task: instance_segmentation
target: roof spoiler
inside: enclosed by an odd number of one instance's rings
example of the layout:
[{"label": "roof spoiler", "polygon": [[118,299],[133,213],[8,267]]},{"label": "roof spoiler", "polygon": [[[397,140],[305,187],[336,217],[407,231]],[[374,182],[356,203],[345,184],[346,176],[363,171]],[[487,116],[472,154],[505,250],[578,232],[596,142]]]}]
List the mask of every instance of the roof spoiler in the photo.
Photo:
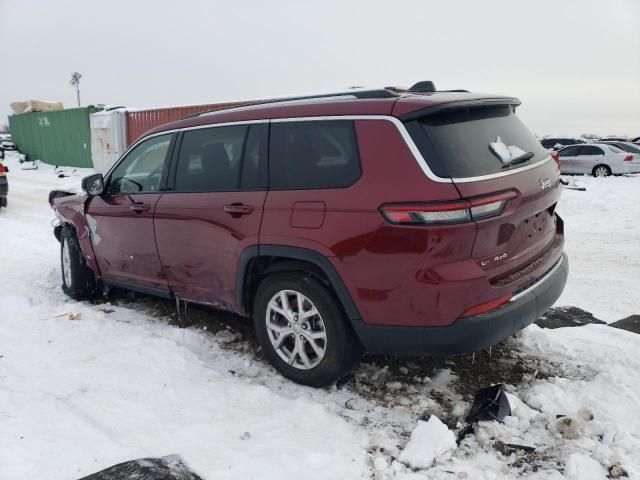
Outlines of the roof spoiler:
[{"label": "roof spoiler", "polygon": [[487,108],[499,106],[510,106],[515,112],[515,108],[522,103],[519,99],[512,97],[498,97],[494,98],[487,98],[474,100],[458,101],[453,101],[435,105],[408,113],[399,117],[401,121],[406,122],[418,119],[427,116],[449,111],[483,108]]}]

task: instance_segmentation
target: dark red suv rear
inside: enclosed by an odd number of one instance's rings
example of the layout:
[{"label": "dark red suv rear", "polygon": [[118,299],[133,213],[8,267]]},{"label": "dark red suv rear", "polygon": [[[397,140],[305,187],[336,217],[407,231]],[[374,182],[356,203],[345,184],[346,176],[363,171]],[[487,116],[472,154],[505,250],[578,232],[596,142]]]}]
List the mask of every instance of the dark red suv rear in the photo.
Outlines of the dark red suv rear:
[{"label": "dark red suv rear", "polygon": [[105,284],[205,304],[252,316],[264,353],[278,370],[297,382],[319,386],[336,380],[353,366],[362,352],[393,354],[457,353],[477,351],[505,339],[542,315],[562,293],[569,266],[563,251],[563,222],[554,212],[560,194],[558,165],[514,114],[518,99],[467,93],[386,90],[358,90],[329,97],[283,101],[226,110],[175,122],[152,130],[131,147],[106,176],[90,176],[82,183],[89,196],[69,196],[52,201],[61,222],[54,231],[60,240],[64,291],[76,299],[93,295]]}]

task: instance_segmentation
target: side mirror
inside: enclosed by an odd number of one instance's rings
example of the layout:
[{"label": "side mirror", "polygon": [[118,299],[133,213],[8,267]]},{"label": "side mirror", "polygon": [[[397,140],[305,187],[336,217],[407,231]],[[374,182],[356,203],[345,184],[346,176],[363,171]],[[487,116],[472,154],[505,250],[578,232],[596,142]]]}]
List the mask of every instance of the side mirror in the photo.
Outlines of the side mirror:
[{"label": "side mirror", "polygon": [[82,189],[90,196],[96,196],[102,194],[104,187],[104,179],[102,174],[95,174],[83,178],[82,183]]}]

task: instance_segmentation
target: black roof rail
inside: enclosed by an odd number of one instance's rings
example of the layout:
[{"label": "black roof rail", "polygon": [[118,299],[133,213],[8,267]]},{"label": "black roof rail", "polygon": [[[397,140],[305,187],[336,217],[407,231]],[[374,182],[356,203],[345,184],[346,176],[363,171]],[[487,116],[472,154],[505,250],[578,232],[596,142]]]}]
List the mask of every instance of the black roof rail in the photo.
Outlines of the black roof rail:
[{"label": "black roof rail", "polygon": [[393,98],[400,96],[399,94],[391,90],[384,88],[378,89],[356,89],[324,94],[290,97],[285,97],[247,103],[246,105],[235,105],[214,110],[195,113],[183,117],[180,119],[186,119],[198,117],[203,115],[227,110],[231,109],[242,108],[286,102],[327,98],[354,97],[360,99],[370,99]]}]

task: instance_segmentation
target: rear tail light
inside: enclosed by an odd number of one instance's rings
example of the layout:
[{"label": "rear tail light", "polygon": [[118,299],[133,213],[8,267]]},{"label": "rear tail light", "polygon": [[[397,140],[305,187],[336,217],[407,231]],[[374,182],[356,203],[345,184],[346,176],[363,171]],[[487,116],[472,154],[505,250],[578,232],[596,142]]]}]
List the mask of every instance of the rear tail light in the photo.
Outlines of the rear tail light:
[{"label": "rear tail light", "polygon": [[461,318],[482,314],[496,309],[504,305],[510,301],[512,296],[509,294],[491,301],[470,308],[464,312],[461,316]]},{"label": "rear tail light", "polygon": [[6,175],[4,174],[9,172],[9,169],[6,167],[1,163],[0,164],[0,176],[2,176]]},{"label": "rear tail light", "polygon": [[394,205],[382,205],[381,211],[386,220],[395,224],[440,224],[457,223],[471,220],[471,215],[468,202],[455,202],[434,204]]},{"label": "rear tail light", "polygon": [[380,209],[381,213],[388,222],[395,224],[418,225],[439,225],[460,223],[487,218],[501,214],[509,201],[517,196],[516,191],[508,191],[485,196],[472,198],[465,200],[425,204],[385,204]]},{"label": "rear tail light", "polygon": [[559,153],[556,151],[552,151],[551,154],[551,156],[558,166],[558,167],[560,166],[560,162]]},{"label": "rear tail light", "polygon": [[630,155],[625,156],[624,161],[632,161],[633,159],[633,155],[629,154]]}]

